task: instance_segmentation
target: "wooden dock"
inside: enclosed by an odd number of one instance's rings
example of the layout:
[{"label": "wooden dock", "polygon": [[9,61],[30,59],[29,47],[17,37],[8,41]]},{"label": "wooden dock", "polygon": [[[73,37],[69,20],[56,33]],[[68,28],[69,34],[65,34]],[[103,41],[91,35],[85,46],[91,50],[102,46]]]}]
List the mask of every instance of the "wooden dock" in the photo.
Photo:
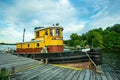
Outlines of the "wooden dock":
[{"label": "wooden dock", "polygon": [[71,68],[56,66],[52,64],[43,64],[39,61],[27,58],[20,57],[7,53],[0,53],[0,69],[5,68],[7,69],[9,73],[11,72],[11,68],[14,67],[15,67],[15,75],[11,77],[10,76],[10,80],[120,80],[120,70],[113,71],[109,66],[104,65],[102,66],[103,72],[102,74],[96,73],[95,71],[89,70],[84,70]]}]

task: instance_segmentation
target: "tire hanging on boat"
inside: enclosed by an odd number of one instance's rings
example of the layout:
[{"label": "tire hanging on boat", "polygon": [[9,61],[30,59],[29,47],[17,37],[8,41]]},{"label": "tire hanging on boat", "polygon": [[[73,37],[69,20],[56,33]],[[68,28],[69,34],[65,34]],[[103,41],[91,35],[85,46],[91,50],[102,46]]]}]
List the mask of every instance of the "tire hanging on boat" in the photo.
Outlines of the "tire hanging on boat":
[{"label": "tire hanging on boat", "polygon": [[93,50],[92,48],[90,52],[92,57],[91,57],[93,61],[94,61],[96,65],[101,65],[102,63],[102,55],[101,48],[94,48]]}]

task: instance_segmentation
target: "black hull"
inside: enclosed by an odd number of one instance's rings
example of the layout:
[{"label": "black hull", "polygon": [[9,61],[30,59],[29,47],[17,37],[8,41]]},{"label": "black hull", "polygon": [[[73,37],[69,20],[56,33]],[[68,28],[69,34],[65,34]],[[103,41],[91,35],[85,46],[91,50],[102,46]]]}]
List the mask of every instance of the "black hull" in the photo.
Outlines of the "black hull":
[{"label": "black hull", "polygon": [[[45,61],[47,58],[48,62],[49,63],[53,63],[57,64],[66,63],[73,63],[84,62],[88,62],[89,60],[89,59],[85,52],[79,51],[71,51],[73,52],[68,52],[54,53],[39,53],[29,54],[31,53],[27,54],[23,53],[25,54],[18,54],[25,57],[32,58],[37,60],[41,60]],[[91,58],[96,64],[97,65],[101,65],[102,63],[102,56],[101,49],[91,49],[91,50],[87,52]]]}]

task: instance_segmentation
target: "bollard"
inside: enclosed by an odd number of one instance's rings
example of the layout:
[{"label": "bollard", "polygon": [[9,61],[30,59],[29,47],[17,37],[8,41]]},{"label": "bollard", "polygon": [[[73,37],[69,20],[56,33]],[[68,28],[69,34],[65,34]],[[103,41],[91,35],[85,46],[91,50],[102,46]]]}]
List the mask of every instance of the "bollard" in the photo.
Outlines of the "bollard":
[{"label": "bollard", "polygon": [[46,64],[48,64],[48,58],[46,58],[45,61]]},{"label": "bollard", "polygon": [[11,75],[11,77],[15,77],[15,67],[11,67],[10,77]]},{"label": "bollard", "polygon": [[44,63],[44,59],[42,59],[40,60],[42,64]]}]

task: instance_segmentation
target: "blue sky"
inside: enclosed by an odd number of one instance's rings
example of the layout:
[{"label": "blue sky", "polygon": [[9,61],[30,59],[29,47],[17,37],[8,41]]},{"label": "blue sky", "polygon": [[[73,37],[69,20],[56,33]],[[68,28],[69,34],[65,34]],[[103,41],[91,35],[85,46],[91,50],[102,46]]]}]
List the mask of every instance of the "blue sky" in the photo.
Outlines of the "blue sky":
[{"label": "blue sky", "polygon": [[0,42],[21,42],[22,40],[23,29],[25,28],[26,30],[25,41],[28,41],[34,38],[34,27],[39,26],[51,26],[52,24],[59,23],[64,29],[64,39],[69,39],[70,34],[73,33],[77,33],[80,35],[87,32],[88,31],[95,28],[100,28],[100,27],[104,29],[109,26],[111,26],[115,24],[120,24],[120,7],[119,9],[120,4],[120,0],[0,0]]}]

